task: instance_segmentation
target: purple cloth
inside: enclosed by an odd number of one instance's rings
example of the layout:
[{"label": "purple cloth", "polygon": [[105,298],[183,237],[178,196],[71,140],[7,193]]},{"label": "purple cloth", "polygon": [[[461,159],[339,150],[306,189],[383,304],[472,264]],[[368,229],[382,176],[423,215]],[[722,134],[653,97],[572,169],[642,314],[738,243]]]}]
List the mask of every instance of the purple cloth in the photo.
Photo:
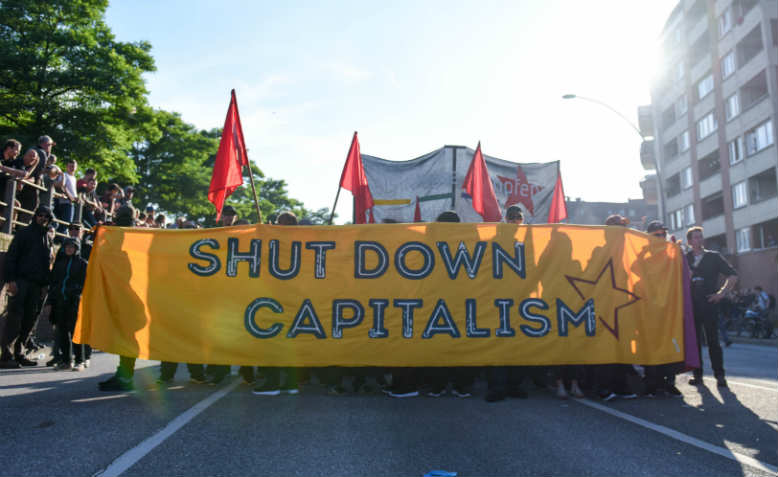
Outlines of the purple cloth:
[{"label": "purple cloth", "polygon": [[690,271],[685,254],[682,254],[683,280],[684,314],[684,371],[686,371],[700,367],[699,354],[697,346],[697,342],[696,329],[693,312],[693,308],[690,284]]}]

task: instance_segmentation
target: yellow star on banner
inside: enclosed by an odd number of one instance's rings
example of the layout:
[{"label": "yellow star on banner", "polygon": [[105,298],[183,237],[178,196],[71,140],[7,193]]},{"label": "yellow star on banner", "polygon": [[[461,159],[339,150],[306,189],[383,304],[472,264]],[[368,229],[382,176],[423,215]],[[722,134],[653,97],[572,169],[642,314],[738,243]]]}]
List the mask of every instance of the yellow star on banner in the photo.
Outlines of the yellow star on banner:
[{"label": "yellow star on banner", "polygon": [[[578,294],[583,301],[596,295],[600,296],[609,295],[612,301],[614,291],[619,292],[619,295],[625,295],[628,297],[626,302],[614,307],[612,312],[613,326],[610,325],[602,316],[598,315],[598,318],[605,328],[617,339],[619,338],[619,310],[633,304],[641,298],[625,288],[620,288],[616,283],[612,257],[605,265],[594,280],[589,280],[565,275],[565,277]],[[578,286],[581,284],[586,284],[594,287],[593,293],[585,295]],[[606,271],[609,271],[610,283],[606,280],[600,283],[601,278],[606,274]],[[596,303],[594,309],[598,309]]]}]

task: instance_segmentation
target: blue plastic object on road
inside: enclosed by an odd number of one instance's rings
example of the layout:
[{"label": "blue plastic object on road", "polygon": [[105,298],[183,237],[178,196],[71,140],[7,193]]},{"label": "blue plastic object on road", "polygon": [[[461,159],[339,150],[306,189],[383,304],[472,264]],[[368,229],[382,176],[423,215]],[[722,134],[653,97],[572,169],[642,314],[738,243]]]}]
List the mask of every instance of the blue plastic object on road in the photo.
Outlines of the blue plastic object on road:
[{"label": "blue plastic object on road", "polygon": [[456,477],[458,473],[442,470],[432,470],[428,472],[422,477]]}]

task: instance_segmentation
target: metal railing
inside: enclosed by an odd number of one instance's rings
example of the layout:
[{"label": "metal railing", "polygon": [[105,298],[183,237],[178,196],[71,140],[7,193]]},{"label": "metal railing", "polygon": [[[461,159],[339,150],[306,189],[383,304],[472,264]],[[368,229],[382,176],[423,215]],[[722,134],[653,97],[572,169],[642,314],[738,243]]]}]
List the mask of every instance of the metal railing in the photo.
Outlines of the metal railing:
[{"label": "metal railing", "polygon": [[[58,191],[52,183],[47,186],[43,186],[30,180],[20,179],[4,173],[0,173],[6,179],[5,188],[2,192],[2,200],[0,200],[0,206],[4,208],[0,220],[0,233],[13,234],[16,228],[25,226],[28,224],[15,219],[19,211],[34,217],[35,211],[26,209],[16,204],[16,195],[17,187],[20,183],[25,187],[30,187],[37,190],[38,196],[38,205],[46,205],[54,212],[54,205],[55,199],[69,199],[66,195]],[[82,222],[85,204],[97,208],[98,204],[90,201],[79,194],[76,202],[73,202],[74,210],[72,221],[68,222],[61,220],[54,215],[53,223],[68,226],[72,224],[80,224],[82,232],[90,230]],[[61,237],[68,236],[57,231],[57,235]]]}]

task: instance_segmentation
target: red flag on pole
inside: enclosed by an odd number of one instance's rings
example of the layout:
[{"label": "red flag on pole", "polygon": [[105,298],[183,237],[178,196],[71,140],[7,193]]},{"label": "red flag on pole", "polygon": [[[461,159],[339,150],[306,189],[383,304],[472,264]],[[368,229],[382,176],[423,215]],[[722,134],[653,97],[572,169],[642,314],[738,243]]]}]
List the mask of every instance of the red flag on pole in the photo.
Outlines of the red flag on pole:
[{"label": "red flag on pole", "polygon": [[414,215],[414,222],[422,222],[422,218],[421,214],[419,198],[420,197],[416,196],[416,203]]},{"label": "red flag on pole", "polygon": [[216,209],[217,215],[216,219],[219,220],[225,200],[230,195],[243,183],[242,168],[248,164],[245,143],[239,116],[234,88],[231,92],[231,99],[224,126],[219,148],[216,157],[208,194],[209,201],[213,203]]},{"label": "red flag on pole", "polygon": [[472,198],[472,205],[475,211],[482,217],[485,222],[500,222],[502,219],[502,214],[496,196],[481,150],[480,142],[479,141],[475,154],[463,183],[463,188],[468,195]]},{"label": "red flag on pole", "polygon": [[[340,187],[344,188],[352,192],[354,199],[355,223],[360,224],[366,223],[366,212],[374,206],[373,200],[365,173],[363,164],[361,160],[360,148],[357,133],[355,131],[340,181]],[[370,216],[371,223],[374,223],[372,210]]]},{"label": "red flag on pole", "polygon": [[548,218],[548,223],[558,223],[567,218],[567,212],[562,183],[561,174],[558,167],[558,174],[552,198],[552,201]]}]

